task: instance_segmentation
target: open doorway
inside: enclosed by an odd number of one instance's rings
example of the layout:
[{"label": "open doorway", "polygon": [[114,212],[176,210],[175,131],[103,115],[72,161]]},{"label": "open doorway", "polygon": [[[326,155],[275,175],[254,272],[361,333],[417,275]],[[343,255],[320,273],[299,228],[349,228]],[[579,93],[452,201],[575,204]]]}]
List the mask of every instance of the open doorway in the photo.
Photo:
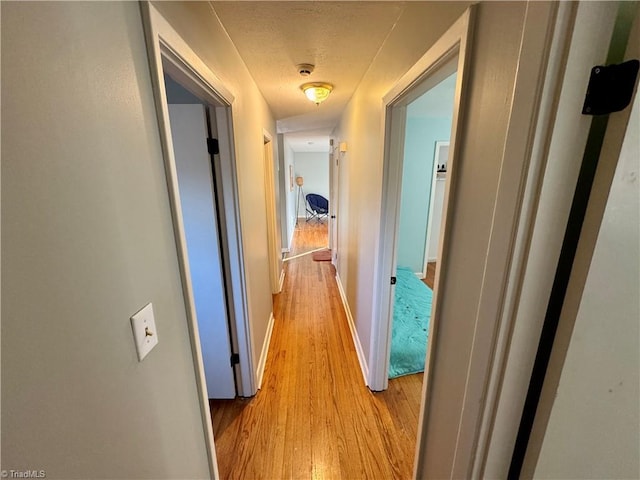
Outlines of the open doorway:
[{"label": "open doorway", "polygon": [[[424,158],[435,163],[435,179],[432,164],[430,174],[422,187],[423,203],[428,197],[428,204],[422,207],[423,222],[416,250],[417,261],[409,270],[409,278],[426,288],[419,278],[429,271],[429,245],[431,237],[438,237],[431,305],[422,305],[421,310],[429,313],[428,324],[421,327],[427,335],[417,342],[424,350],[422,372],[391,380],[403,386],[407,379],[417,380],[408,389],[421,392],[418,409],[420,416],[417,423],[417,445],[413,476],[420,478],[424,467],[424,452],[422,446],[425,430],[425,413],[429,407],[434,366],[431,360],[438,340],[439,302],[442,293],[438,288],[443,282],[447,261],[451,205],[453,201],[458,168],[456,160],[459,156],[461,139],[462,111],[468,74],[465,67],[469,56],[470,28],[472,21],[472,11],[468,10],[385,95],[383,180],[378,263],[376,269],[376,299],[374,303],[368,383],[370,389],[374,391],[386,390],[390,385],[389,374],[395,293],[397,277],[399,234],[405,152],[406,134],[411,128],[412,121],[408,119],[408,113],[417,106],[416,100],[450,78],[453,85],[453,102],[447,102],[451,112],[451,120],[445,123],[449,125],[448,140],[444,131],[429,140],[430,145],[421,149]],[[438,173],[442,174],[444,186],[442,198],[441,221],[434,221],[435,209],[429,214],[430,206],[435,206]],[[441,161],[447,139],[449,143],[445,162]],[[432,228],[437,222],[440,227],[439,233]],[[428,195],[423,191],[430,187]],[[436,159],[436,141],[438,146]]]},{"label": "open doorway", "polygon": [[[196,180],[201,189],[196,196],[204,195],[209,203],[205,222],[209,225],[207,249],[210,256],[217,257],[219,289],[216,304],[226,307],[226,316],[219,324],[226,326],[223,343],[231,344],[231,353],[224,349],[218,360],[226,370],[231,369],[235,384],[234,395],[246,397],[255,395],[258,383],[253,355],[248,313],[246,280],[244,270],[239,208],[239,198],[233,136],[232,108],[234,97],[157,10],[150,4],[142,4],[141,10],[143,18],[163,154],[168,193],[192,353],[204,437],[208,453],[211,476],[217,479],[218,473],[209,400],[210,396],[204,342],[200,340],[209,335],[206,329],[201,329],[190,253],[193,249],[187,236],[185,218],[182,203],[190,201],[184,195],[195,192],[182,182],[175,148],[172,127],[182,126],[177,111],[183,109],[195,128],[184,128],[185,138],[197,129],[201,149],[198,172],[188,172],[186,180]],[[183,90],[175,101],[183,106],[169,109],[166,81],[177,83]],[[196,229],[200,223],[197,218],[195,222]],[[207,141],[207,133],[217,134],[210,136]],[[197,261],[192,264],[195,271]]]},{"label": "open doorway", "polygon": [[218,194],[221,190],[217,180],[215,156],[219,155],[215,117],[211,113],[214,108],[190,92],[165,72],[164,76],[174,157],[177,176],[182,228],[186,239],[189,269],[200,337],[208,398],[233,398],[237,395],[233,368],[232,351],[226,278],[229,273],[223,260],[223,246],[222,241],[224,225],[221,221],[220,199]]},{"label": "open doorway", "polygon": [[[416,384],[407,386],[409,391],[421,391],[419,402],[414,403],[420,413],[417,428],[417,447],[413,475],[419,478],[423,469],[424,452],[421,446],[425,430],[425,412],[428,408],[430,390],[429,386],[433,381],[431,358],[438,342],[439,300],[443,293],[438,288],[445,276],[448,251],[450,205],[453,201],[458,167],[456,163],[460,150],[463,99],[468,76],[465,69],[469,53],[471,10],[468,10],[391,89],[383,99],[385,107],[384,118],[385,132],[382,201],[383,208],[381,213],[378,263],[376,269],[376,298],[373,317],[368,382],[369,388],[374,391],[381,391],[396,385],[389,382],[389,364],[391,348],[395,286],[397,279],[398,253],[403,167],[405,143],[408,121],[407,112],[412,103],[454,74],[453,110],[450,123],[449,148],[445,167],[440,170],[446,170],[439,232],[427,231],[429,219],[428,206],[422,208],[426,221],[422,230],[425,236],[416,250],[418,261],[408,272],[414,281],[422,283],[418,277],[423,275],[425,259],[428,267],[429,262],[426,235],[438,237],[438,243],[431,306],[425,306],[422,310],[431,313],[427,329],[428,344],[425,339],[424,373],[403,376],[393,380],[403,386],[407,379],[414,379]],[[433,138],[423,157],[432,158],[436,165],[436,180],[439,160],[435,158],[436,142],[446,142],[446,138]],[[433,187],[433,176],[426,183]],[[429,192],[429,203],[436,203]],[[442,143],[438,147],[438,155],[442,153]],[[431,224],[435,213],[435,209],[431,216]]]},{"label": "open doorway", "polygon": [[[385,206],[381,223],[380,267],[378,276],[379,318],[372,335],[373,350],[370,370],[369,387],[375,391],[386,390],[390,374],[394,377],[418,373],[417,382],[422,383],[421,371],[428,371],[428,353],[434,340],[434,333],[437,316],[438,285],[446,255],[447,215],[450,194],[455,183],[456,138],[464,77],[464,44],[457,35],[466,36],[465,27],[461,21],[460,33],[454,34],[457,24],[424,56],[386,96],[385,161],[383,184],[383,202]],[[398,335],[398,322],[394,322],[394,313],[407,317],[411,326],[394,342],[393,337]],[[416,295],[405,291],[408,282],[410,291],[420,292],[420,300],[416,303]],[[395,363],[408,363],[390,369],[392,356]],[[398,351],[408,343],[412,345],[407,352]]]},{"label": "open doorway", "polygon": [[328,136],[309,136],[307,141],[301,132],[296,135],[284,134],[285,157],[288,163],[292,202],[290,202],[292,209],[291,239],[288,250],[284,255],[285,262],[299,258],[305,255],[314,255],[316,259],[324,261],[332,260],[329,248],[329,227],[330,219],[329,212],[331,208],[330,193],[331,189],[330,166],[330,145]]},{"label": "open doorway", "polygon": [[407,105],[406,109],[400,202],[396,264],[389,370],[389,379],[407,375],[416,375],[414,381],[420,383],[425,364],[436,268],[438,261],[439,244],[446,182],[456,77],[454,72]]}]

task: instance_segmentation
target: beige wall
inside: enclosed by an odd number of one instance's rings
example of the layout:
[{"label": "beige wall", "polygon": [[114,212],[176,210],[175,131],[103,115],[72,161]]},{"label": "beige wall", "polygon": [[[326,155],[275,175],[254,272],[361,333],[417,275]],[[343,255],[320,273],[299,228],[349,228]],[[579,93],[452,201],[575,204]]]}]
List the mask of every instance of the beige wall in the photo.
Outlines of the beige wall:
[{"label": "beige wall", "polygon": [[[138,3],[2,3],[2,444],[2,469],[46,469],[47,478],[209,478],[209,472],[188,334],[157,123]],[[254,206],[264,204],[262,153],[263,127],[275,138],[275,124],[267,107],[207,3],[185,5],[161,4],[160,9],[235,95],[234,118],[247,280],[256,362],[260,352],[271,307],[266,256],[266,222],[264,212]],[[150,300],[154,305],[160,343],[142,363],[138,363],[128,318]]]},{"label": "beige wall", "polygon": [[[205,478],[209,475],[164,173],[139,8],[136,3],[2,3],[2,299],[2,469],[46,469],[47,478]],[[160,343],[141,364],[137,360],[129,317],[148,302],[153,301]]]},{"label": "beige wall", "polygon": [[[271,291],[264,285],[270,285],[267,234],[263,148],[263,129],[271,135],[274,148],[273,158],[277,159],[277,142],[275,122],[267,105],[232,43],[217,18],[211,6],[206,2],[156,2],[153,4],[234,96],[233,119],[242,230],[249,313],[253,345],[253,356],[256,367],[260,356],[272,307]],[[281,249],[280,234],[277,230],[277,251]]]}]

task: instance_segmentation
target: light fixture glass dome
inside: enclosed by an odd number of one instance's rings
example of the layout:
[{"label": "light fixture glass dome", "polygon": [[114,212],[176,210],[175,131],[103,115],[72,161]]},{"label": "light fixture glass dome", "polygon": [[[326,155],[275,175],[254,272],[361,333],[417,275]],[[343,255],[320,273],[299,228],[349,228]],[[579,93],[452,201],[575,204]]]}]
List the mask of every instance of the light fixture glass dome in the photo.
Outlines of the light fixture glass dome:
[{"label": "light fixture glass dome", "polygon": [[318,105],[322,102],[327,99],[333,88],[332,84],[315,82],[313,83],[308,83],[301,86],[301,88],[307,97],[308,99],[312,101]]}]

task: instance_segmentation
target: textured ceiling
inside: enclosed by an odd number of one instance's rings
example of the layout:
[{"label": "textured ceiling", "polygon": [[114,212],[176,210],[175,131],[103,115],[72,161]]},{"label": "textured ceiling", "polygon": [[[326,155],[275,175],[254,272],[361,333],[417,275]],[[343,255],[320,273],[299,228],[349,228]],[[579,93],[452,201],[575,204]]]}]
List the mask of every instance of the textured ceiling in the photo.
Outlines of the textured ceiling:
[{"label": "textured ceiling", "polygon": [[[298,135],[289,137],[298,147],[293,150],[315,151],[309,141],[322,143],[328,152],[328,137],[348,102],[404,8],[405,2],[365,1],[332,2],[328,1],[212,1],[212,5],[276,118],[279,133],[305,132],[314,137],[308,140]],[[334,90],[326,101],[318,106],[307,100],[299,88],[304,82],[328,82],[334,84]],[[311,76],[301,77],[295,66],[301,63],[313,63],[316,68]]]}]

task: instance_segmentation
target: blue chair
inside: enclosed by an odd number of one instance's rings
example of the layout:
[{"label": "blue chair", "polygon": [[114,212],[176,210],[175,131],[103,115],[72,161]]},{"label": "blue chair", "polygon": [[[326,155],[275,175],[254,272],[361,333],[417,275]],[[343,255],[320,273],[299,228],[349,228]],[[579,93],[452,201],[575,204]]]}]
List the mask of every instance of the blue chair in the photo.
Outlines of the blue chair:
[{"label": "blue chair", "polygon": [[306,209],[306,221],[308,222],[315,218],[317,222],[322,222],[323,218],[328,216],[329,211],[328,204],[328,200],[324,197],[320,195],[316,194],[307,194],[306,199],[308,206]]}]

